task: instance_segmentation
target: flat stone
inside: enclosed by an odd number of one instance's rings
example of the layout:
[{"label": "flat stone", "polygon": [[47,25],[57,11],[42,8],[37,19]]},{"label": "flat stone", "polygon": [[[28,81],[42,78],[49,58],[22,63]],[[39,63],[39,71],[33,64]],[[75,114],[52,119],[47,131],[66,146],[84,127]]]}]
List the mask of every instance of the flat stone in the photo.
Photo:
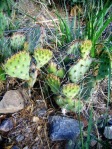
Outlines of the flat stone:
[{"label": "flat stone", "polygon": [[7,91],[3,97],[3,98],[0,102],[0,113],[13,113],[18,111],[24,108],[24,99],[22,95],[19,90],[9,90],[11,91]]}]

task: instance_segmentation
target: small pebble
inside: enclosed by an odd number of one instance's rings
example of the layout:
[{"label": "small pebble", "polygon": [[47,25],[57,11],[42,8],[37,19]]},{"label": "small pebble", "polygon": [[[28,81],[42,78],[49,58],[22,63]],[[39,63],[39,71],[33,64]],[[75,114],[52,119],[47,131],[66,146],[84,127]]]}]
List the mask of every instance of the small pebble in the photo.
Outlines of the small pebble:
[{"label": "small pebble", "polygon": [[112,139],[112,126],[108,127],[110,126],[106,126],[104,130],[104,136],[108,139]]},{"label": "small pebble", "polygon": [[20,149],[18,146],[14,145],[11,149]]},{"label": "small pebble", "polygon": [[32,148],[33,149],[40,149],[38,147],[38,143],[35,143]]},{"label": "small pebble", "polygon": [[37,122],[35,123],[39,122],[40,119],[36,116],[33,117],[33,122]]},{"label": "small pebble", "polygon": [[19,142],[23,141],[24,140],[24,136],[22,135],[20,135],[16,137],[16,141]]},{"label": "small pebble", "polygon": [[10,131],[13,127],[13,121],[11,119],[7,119],[3,121],[0,126],[0,131],[6,132]]},{"label": "small pebble", "polygon": [[46,108],[42,108],[44,109],[40,109],[38,112],[38,117],[42,117],[46,116],[47,111]]},{"label": "small pebble", "polygon": [[28,146],[26,146],[22,149],[29,149]]}]

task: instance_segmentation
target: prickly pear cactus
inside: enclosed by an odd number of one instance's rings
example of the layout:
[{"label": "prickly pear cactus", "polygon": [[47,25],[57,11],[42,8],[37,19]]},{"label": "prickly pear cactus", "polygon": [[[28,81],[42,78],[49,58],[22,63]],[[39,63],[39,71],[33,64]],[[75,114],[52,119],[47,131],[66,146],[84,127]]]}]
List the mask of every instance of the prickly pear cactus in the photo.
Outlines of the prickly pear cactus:
[{"label": "prickly pear cactus", "polygon": [[41,68],[42,67],[47,63],[48,63],[48,62],[53,56],[53,55],[52,51],[51,51],[47,49],[36,49],[34,52],[34,58],[36,59],[37,65],[37,69]]},{"label": "prickly pear cactus", "polygon": [[0,37],[2,37],[7,24],[6,18],[2,11],[0,11]]},{"label": "prickly pear cactus", "polygon": [[65,72],[66,71],[62,68],[58,69],[60,70],[56,70],[58,71],[54,74],[60,78],[64,78]]},{"label": "prickly pear cactus", "polygon": [[14,55],[10,58],[8,59],[4,65],[4,69],[6,73],[7,74],[12,77],[16,77],[24,80],[29,80],[29,73],[30,63],[31,57],[30,59],[29,53],[28,53],[24,51],[22,52],[20,52]]},{"label": "prickly pear cactus", "polygon": [[100,79],[98,80],[103,79],[108,75],[108,71],[111,64],[109,63],[111,63],[110,60],[109,54],[107,52],[103,52],[101,56],[100,57],[100,63],[98,73],[97,79]]},{"label": "prickly pear cactus", "polygon": [[74,102],[75,106],[74,110],[75,112],[79,112],[83,111],[84,107],[84,105],[82,101],[80,100],[75,100],[75,104]]},{"label": "prickly pear cactus", "polygon": [[54,75],[57,71],[57,64],[53,62],[51,62],[48,64],[47,71],[49,73],[53,73]]},{"label": "prickly pear cactus", "polygon": [[0,69],[0,81],[2,81],[6,80],[6,77],[5,72],[1,66]]},{"label": "prickly pear cactus", "polygon": [[65,74],[65,70],[62,68],[56,68],[58,67],[56,63],[52,62],[50,63],[49,64],[47,68],[47,72],[50,73],[54,74],[55,75],[60,78],[63,78]]},{"label": "prickly pear cactus", "polygon": [[81,56],[84,57],[85,57],[90,54],[90,51],[92,47],[92,43],[91,40],[86,40],[84,41],[83,41],[80,47]]},{"label": "prickly pear cactus", "polygon": [[63,112],[63,110],[68,111],[77,112],[81,112],[83,109],[83,102],[79,100],[69,98],[65,98],[61,96],[57,96],[55,102],[56,100],[57,105],[59,105],[62,110]]},{"label": "prickly pear cactus", "polygon": [[10,40],[11,46],[14,50],[19,50],[23,48],[24,46],[25,39],[25,35],[19,33],[15,33],[15,35],[14,33]]},{"label": "prickly pear cactus", "polygon": [[68,74],[70,79],[73,83],[76,83],[82,79],[83,79],[83,78],[85,74],[89,69],[92,62],[92,59],[89,57],[85,57],[87,58],[80,59],[78,63],[74,64],[69,70]]},{"label": "prickly pear cactus", "polygon": [[63,95],[64,95],[69,98],[74,98],[78,93],[80,89],[81,88],[77,85],[73,83],[68,83],[70,84],[63,85],[62,90]]},{"label": "prickly pear cactus", "polygon": [[61,83],[60,82],[59,78],[56,76],[52,74],[48,74],[47,77],[46,81],[50,88],[52,92],[56,94],[59,93]]}]

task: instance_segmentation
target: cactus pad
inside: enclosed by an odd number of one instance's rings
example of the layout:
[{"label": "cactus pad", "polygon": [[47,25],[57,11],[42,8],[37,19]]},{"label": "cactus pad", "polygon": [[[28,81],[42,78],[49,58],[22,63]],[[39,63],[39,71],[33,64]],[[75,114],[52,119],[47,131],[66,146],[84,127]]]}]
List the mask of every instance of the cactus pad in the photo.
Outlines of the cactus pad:
[{"label": "cactus pad", "polygon": [[69,98],[65,98],[61,96],[57,96],[59,97],[56,97],[55,102],[56,100],[57,105],[59,105],[61,109],[65,109],[67,111],[77,112],[81,112],[83,109],[83,102],[75,99],[76,100]]},{"label": "cactus pad", "polygon": [[86,40],[84,41],[83,41],[80,47],[81,49],[81,56],[84,57],[88,55],[89,54],[92,47],[92,43],[91,40]]},{"label": "cactus pad", "polygon": [[108,70],[110,66],[110,58],[108,53],[106,52],[102,53],[102,55],[100,57],[100,66],[99,67],[97,79],[104,79],[108,74]]},{"label": "cactus pad", "polygon": [[7,23],[5,15],[4,16],[3,12],[0,12],[0,37],[3,36],[4,31],[6,27]]},{"label": "cactus pad", "polygon": [[57,76],[60,78],[63,78],[65,74],[65,70],[63,68],[59,68],[61,69],[57,70],[56,75]]},{"label": "cactus pad", "polygon": [[57,65],[57,64],[53,62],[52,62],[48,65],[47,70],[48,71],[46,72],[51,73],[60,78],[63,78],[65,74],[65,70],[63,68],[59,68],[58,70]]},{"label": "cactus pad", "polygon": [[59,93],[61,83],[60,82],[59,78],[56,76],[52,74],[48,74],[47,77],[47,81],[46,79],[47,83],[51,89],[52,92],[56,94],[57,93]]},{"label": "cactus pad", "polygon": [[74,65],[70,68],[68,73],[70,80],[74,83],[76,83],[82,79],[87,71],[88,71],[90,66],[92,62],[92,59],[88,57],[87,58],[81,59],[80,59],[78,63]]},{"label": "cactus pad", "polygon": [[29,73],[30,63],[31,57],[30,59],[29,53],[28,53],[24,51],[25,52],[20,52],[14,55],[10,58],[8,59],[4,65],[4,69],[6,73],[7,74],[12,77],[16,77],[24,80],[29,80]]},{"label": "cactus pad", "polygon": [[84,107],[83,102],[79,100],[75,100],[75,106],[74,111],[78,113],[79,112],[83,111]]},{"label": "cactus pad", "polygon": [[68,83],[70,84],[63,85],[62,91],[65,96],[69,98],[73,98],[78,94],[80,87],[79,86],[74,84],[75,83]]},{"label": "cactus pad", "polygon": [[54,75],[57,71],[57,64],[53,62],[50,62],[47,68],[48,73],[53,73]]},{"label": "cactus pad", "polygon": [[53,56],[53,55],[52,51],[51,51],[47,49],[36,49],[34,52],[34,57],[36,60],[37,64],[37,68],[41,68],[42,67],[47,63],[48,63],[48,62]]},{"label": "cactus pad", "polygon": [[14,50],[19,50],[24,47],[25,37],[23,34],[16,33],[14,34],[13,35],[10,40],[11,46]]}]

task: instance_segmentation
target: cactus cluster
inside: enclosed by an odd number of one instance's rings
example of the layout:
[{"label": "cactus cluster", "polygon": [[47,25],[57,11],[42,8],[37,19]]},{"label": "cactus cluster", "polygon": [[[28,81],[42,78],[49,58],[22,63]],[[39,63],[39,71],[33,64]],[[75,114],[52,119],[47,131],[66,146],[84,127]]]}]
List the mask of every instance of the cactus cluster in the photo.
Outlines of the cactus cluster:
[{"label": "cactus cluster", "polygon": [[[35,49],[31,57],[29,53],[26,49],[24,52],[24,50],[14,55],[10,58],[8,59],[4,65],[4,69],[6,73],[7,74],[12,77],[16,77],[27,81],[28,85],[32,88],[36,80],[38,73],[37,71],[40,71],[42,66],[44,68],[41,70],[45,70],[44,79],[45,77],[46,82],[54,96],[55,101],[59,107],[63,110],[64,108],[66,111],[81,112],[83,109],[83,104],[82,99],[87,97],[88,99],[88,96],[84,96],[86,91],[82,89],[82,81],[86,84],[88,80],[85,79],[86,75],[93,63],[93,59],[90,56],[90,52],[92,47],[92,43],[89,39],[84,41],[76,44],[73,49],[68,50],[68,54],[73,54],[74,58],[74,61],[72,56],[71,60],[72,58],[72,62],[73,63],[69,62],[67,64],[61,61],[61,62],[56,63],[54,59],[52,59],[53,57],[53,52],[47,49],[43,49],[39,48]],[[99,68],[97,77],[98,79],[104,77],[108,74],[108,72],[107,68],[109,67],[110,63],[110,58],[108,53],[102,52],[99,60],[99,64],[97,64],[98,68]],[[89,80],[91,83],[90,86],[92,87],[88,91],[92,90],[95,80],[93,75]],[[75,58],[75,54],[78,54],[77,59],[79,60],[75,59]],[[32,63],[33,59],[35,60],[35,63]],[[22,42],[21,46],[23,46],[24,42]],[[44,67],[43,66],[47,65],[48,66]],[[92,83],[91,80],[93,81]]]},{"label": "cactus cluster", "polygon": [[[44,66],[52,57],[52,52],[50,50],[46,49],[36,49],[35,53],[34,54],[35,59],[37,63],[37,66],[33,66],[35,67],[35,71],[30,72],[30,70],[32,58],[29,53],[30,52],[22,51],[15,54],[5,62],[4,67],[4,69],[6,73],[7,74],[12,77],[15,77],[20,79],[27,80],[30,87],[32,87],[36,80],[37,74],[37,70],[41,68],[40,67]],[[32,69],[34,70],[33,67]]]},{"label": "cactus cluster", "polygon": [[[79,42],[78,42],[67,51],[68,55],[73,55],[72,57],[72,61],[73,59],[74,56],[74,60],[75,60],[75,55],[80,53],[80,57],[78,61],[74,61],[73,65],[71,66],[70,64],[69,69],[65,66],[66,69],[68,69],[68,73],[66,74],[65,74],[64,70],[62,74],[62,68],[61,70],[60,68],[62,75],[63,74],[61,78],[59,74],[58,73],[57,64],[53,62],[52,62],[49,64],[47,69],[48,73],[50,73],[47,78],[47,82],[49,86],[50,87],[52,92],[56,94],[55,100],[57,104],[62,108],[60,109],[65,109],[66,111],[81,112],[83,109],[83,103],[80,99],[79,95],[78,95],[80,91],[80,85],[77,85],[77,83],[81,81],[84,77],[84,76],[87,72],[88,71],[93,60],[92,59],[89,55],[92,47],[92,42],[89,40],[85,40],[83,43],[82,41],[80,45]],[[61,83],[60,86],[58,83],[58,87],[56,86],[57,84],[57,82],[63,82],[63,76],[64,74],[66,79],[67,78],[72,82],[70,82],[66,84]],[[50,75],[51,76],[53,76],[49,78],[51,79],[48,79]],[[58,90],[58,92],[55,91]],[[55,89],[56,87],[56,90],[53,89]]]},{"label": "cactus cluster", "polygon": [[62,110],[65,109],[66,111],[81,112],[83,108],[82,107],[83,103],[80,101],[80,104],[77,103],[79,103],[79,99],[78,101],[76,98],[80,90],[80,87],[77,85],[73,83],[63,84],[62,88],[61,85],[60,78],[51,73],[52,74],[48,74],[46,80],[46,81],[49,86],[51,90],[56,96],[54,98],[57,104],[58,105],[59,105]]}]

